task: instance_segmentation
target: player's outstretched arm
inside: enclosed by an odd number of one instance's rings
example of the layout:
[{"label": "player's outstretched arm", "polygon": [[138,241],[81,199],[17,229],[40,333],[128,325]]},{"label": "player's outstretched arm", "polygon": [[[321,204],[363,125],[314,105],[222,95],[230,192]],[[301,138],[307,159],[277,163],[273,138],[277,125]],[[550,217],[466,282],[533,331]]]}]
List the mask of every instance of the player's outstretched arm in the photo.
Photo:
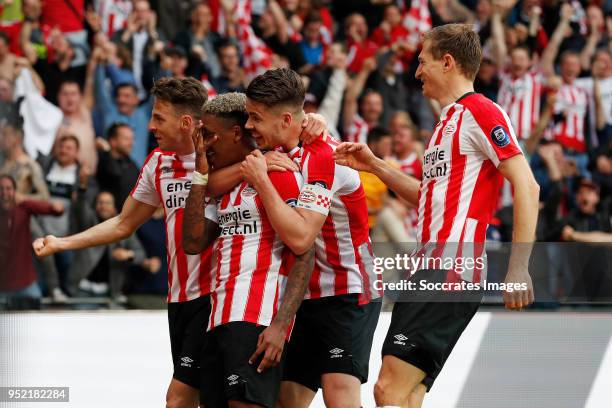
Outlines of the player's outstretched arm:
[{"label": "player's outstretched arm", "polygon": [[514,193],[514,213],[513,242],[508,271],[505,282],[512,283],[526,284],[526,290],[518,290],[511,292],[504,292],[504,299],[506,307],[510,309],[520,309],[529,305],[534,301],[533,285],[528,270],[528,265],[535,234],[539,204],[539,187],[527,162],[523,155],[517,155],[503,161],[498,168],[505,178],[509,180],[512,185]]},{"label": "player's outstretched arm", "polygon": [[152,216],[157,207],[140,202],[129,196],[124,204],[120,214],[80,233],[65,237],[56,237],[51,235],[35,240],[32,245],[37,256],[42,257],[51,255],[57,252],[80,249],[116,242],[126,238],[137,230],[136,229]]},{"label": "player's outstretched arm", "polygon": [[366,144],[360,143],[345,143],[339,145],[335,150],[334,157],[337,164],[347,166],[359,171],[365,171],[374,174],[378,177],[393,191],[400,197],[414,205],[418,205],[418,194],[420,183],[417,179],[405,174],[400,170],[392,166],[383,160],[375,156]]},{"label": "player's outstretched arm", "polygon": [[299,208],[295,209],[288,205],[279,194],[268,176],[264,155],[258,150],[254,150],[241,164],[242,177],[256,189],[272,225],[273,229],[278,233],[280,238],[295,254],[300,255],[306,253],[313,244],[325,221],[326,215],[316,212]]},{"label": "player's outstretched arm", "polygon": [[303,299],[314,267],[314,247],[311,247],[308,251],[297,257],[289,273],[282,302],[279,309],[270,326],[261,333],[258,339],[258,344],[256,350],[249,360],[249,364],[253,364],[261,353],[265,354],[257,370],[259,372],[263,372],[268,368],[276,365],[280,363],[285,342],[288,330]]}]

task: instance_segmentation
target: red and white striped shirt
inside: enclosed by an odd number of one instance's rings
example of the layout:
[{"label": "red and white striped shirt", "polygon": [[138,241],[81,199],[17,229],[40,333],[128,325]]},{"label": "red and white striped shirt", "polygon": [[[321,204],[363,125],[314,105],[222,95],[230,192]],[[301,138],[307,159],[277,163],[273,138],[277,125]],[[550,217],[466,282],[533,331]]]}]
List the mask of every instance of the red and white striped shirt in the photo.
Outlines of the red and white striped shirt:
[{"label": "red and white striped shirt", "polygon": [[162,205],[164,209],[166,229],[166,243],[168,263],[168,302],[182,302],[192,300],[211,293],[214,263],[212,253],[212,245],[199,255],[186,255],[182,248],[182,229],[184,208],[191,186],[192,173],[195,167],[195,153],[185,156],[179,156],[170,152],[163,152],[159,149],[155,149],[147,158],[143,166],[137,182],[131,193],[132,197],[138,201],[156,207]]},{"label": "red and white striped shirt", "polygon": [[508,115],[519,139],[523,140],[527,139],[539,120],[542,89],[542,74],[536,71],[531,71],[518,78],[514,78],[508,73],[503,73],[500,77],[501,84],[498,95],[498,103]]},{"label": "red and white striped shirt", "polygon": [[367,143],[367,138],[370,128],[366,121],[356,112],[348,128],[344,132],[344,141],[348,142],[359,143]]},{"label": "red and white striped shirt", "polygon": [[[455,103],[447,106],[442,110],[440,121],[436,127],[424,154],[423,175],[419,193],[417,240],[420,247],[428,251],[433,247],[438,256],[449,257],[455,259],[460,257],[476,259],[485,255],[483,245],[461,245],[451,247],[445,243],[472,243],[481,244],[485,242],[488,224],[496,209],[500,189],[504,178],[497,168],[502,161],[521,153],[517,140],[508,117],[499,106],[480,94],[468,94]],[[460,275],[462,280],[478,282],[485,278],[485,270],[465,268]]]},{"label": "red and white striped shirt", "polygon": [[[206,217],[219,224],[220,235],[217,241],[217,263],[214,290],[211,295],[212,306],[208,329],[235,321],[242,321],[267,326],[271,323],[281,303],[287,276],[294,259],[293,253],[283,243],[273,229],[257,191],[246,183],[242,182],[218,201],[213,211],[207,210]],[[269,176],[273,184],[284,201],[291,205],[295,205],[302,185],[302,178],[299,173],[285,172],[270,172]]]},{"label": "red and white striped shirt", "polygon": [[306,296],[311,299],[355,293],[361,294],[360,300],[362,304],[382,295],[380,291],[373,290],[373,282],[376,278],[374,272],[372,246],[369,238],[368,221],[368,213],[365,195],[358,172],[347,167],[337,165],[334,160],[333,153],[339,142],[329,137],[326,142],[320,139],[303,147],[296,147],[289,154],[300,167],[305,183],[298,198],[297,207],[317,212],[327,216],[321,231],[315,240],[315,265]]},{"label": "red and white striped shirt", "polygon": [[412,153],[402,160],[395,156],[393,158],[397,163],[401,171],[406,174],[414,177],[420,180],[422,177],[422,164],[416,152],[412,152]]},{"label": "red and white striped shirt", "polygon": [[553,115],[563,115],[564,119],[554,124],[552,128],[547,129],[545,137],[550,140],[555,140],[566,148],[581,152],[586,152],[586,137],[587,131],[585,125],[585,120],[588,112],[589,100],[587,91],[575,84],[564,84],[557,93],[556,101],[553,111]]}]

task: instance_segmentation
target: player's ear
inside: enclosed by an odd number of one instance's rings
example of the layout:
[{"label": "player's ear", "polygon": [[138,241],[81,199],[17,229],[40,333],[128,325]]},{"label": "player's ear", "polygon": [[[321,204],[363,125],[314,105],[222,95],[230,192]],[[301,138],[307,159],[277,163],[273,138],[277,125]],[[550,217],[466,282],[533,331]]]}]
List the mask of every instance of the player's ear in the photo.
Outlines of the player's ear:
[{"label": "player's ear", "polygon": [[243,131],[242,127],[238,125],[234,125],[232,131],[233,129],[233,139],[235,143],[239,143],[243,136]]},{"label": "player's ear", "polygon": [[182,115],[181,118],[181,124],[180,122],[181,129],[187,130],[188,129],[189,129],[194,122],[193,118],[189,115]]},{"label": "player's ear", "polygon": [[446,73],[447,72],[452,68],[454,67],[455,63],[454,58],[448,53],[443,56],[443,69]]},{"label": "player's ear", "polygon": [[281,126],[285,129],[289,128],[291,126],[293,119],[292,114],[288,112],[283,112],[281,118],[282,116],[282,121]]}]

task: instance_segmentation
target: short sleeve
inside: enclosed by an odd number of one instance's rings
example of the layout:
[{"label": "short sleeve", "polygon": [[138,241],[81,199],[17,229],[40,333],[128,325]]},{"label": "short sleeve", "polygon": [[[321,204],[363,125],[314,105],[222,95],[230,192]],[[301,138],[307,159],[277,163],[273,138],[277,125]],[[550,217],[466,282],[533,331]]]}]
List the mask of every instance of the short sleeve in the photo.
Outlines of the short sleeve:
[{"label": "short sleeve", "polygon": [[480,152],[493,162],[496,167],[503,161],[509,158],[522,153],[515,134],[509,119],[500,107],[490,101],[482,103],[475,107],[471,107],[464,113],[462,131],[463,140],[468,146],[462,146],[462,150],[466,149]]},{"label": "short sleeve", "polygon": [[328,215],[334,191],[334,182],[336,165],[333,156],[333,148],[324,141],[320,140],[308,145],[306,152],[305,159],[302,165],[302,175],[304,180],[304,184],[300,192],[297,202],[297,208],[302,208],[320,213],[326,216]]},{"label": "short sleeve", "polygon": [[205,218],[210,220],[218,224],[217,209],[217,205],[216,201],[211,199],[206,203],[205,208],[205,215],[204,213]]},{"label": "short sleeve", "polygon": [[303,179],[301,173],[291,172],[270,172],[269,175],[271,181],[277,191],[283,200],[292,207],[296,206],[298,197],[303,184]]},{"label": "short sleeve", "polygon": [[161,156],[154,151],[147,158],[142,168],[137,181],[130,195],[136,200],[143,203],[158,207],[161,203],[159,193],[156,188],[155,185],[157,166]]}]

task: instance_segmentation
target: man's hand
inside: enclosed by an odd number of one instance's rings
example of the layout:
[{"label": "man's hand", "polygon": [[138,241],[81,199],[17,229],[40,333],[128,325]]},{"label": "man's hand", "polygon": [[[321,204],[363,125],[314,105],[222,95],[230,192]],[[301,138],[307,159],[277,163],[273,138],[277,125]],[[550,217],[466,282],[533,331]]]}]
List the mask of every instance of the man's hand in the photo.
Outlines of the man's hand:
[{"label": "man's hand", "polygon": [[64,213],[65,209],[64,205],[61,202],[57,201],[53,201],[50,203],[54,214],[56,215],[60,215]]},{"label": "man's hand", "polygon": [[257,369],[257,373],[261,373],[267,369],[275,366],[280,363],[286,338],[287,330],[279,325],[272,322],[272,324],[263,331],[259,336],[256,350],[249,359],[249,364],[254,364],[259,356],[264,353],[263,358]]},{"label": "man's hand", "polygon": [[43,238],[39,238],[34,241],[32,245],[33,249],[38,257],[45,257],[61,251],[60,243],[60,239],[52,235],[48,235]]},{"label": "man's hand", "polygon": [[241,173],[244,180],[257,189],[261,183],[268,179],[268,167],[263,154],[258,150],[254,150],[251,154],[247,156],[241,165]]},{"label": "man's hand", "polygon": [[327,132],[327,124],[324,117],[322,115],[314,113],[310,113],[305,115],[305,117],[302,122],[302,131],[300,135],[300,140],[304,142],[305,144],[309,144],[323,135],[323,141],[328,137]]},{"label": "man's hand", "polygon": [[284,171],[288,170],[295,171],[299,171],[299,166],[284,153],[276,151],[267,151],[264,155],[267,165],[268,171]]},{"label": "man's hand", "polygon": [[571,226],[567,225],[562,229],[562,239],[569,242],[574,241],[574,236],[573,236],[575,231]]},{"label": "man's hand", "polygon": [[152,274],[156,274],[160,270],[161,266],[161,261],[159,257],[153,257],[149,258],[146,258],[143,262],[141,266],[141,267],[147,271]]},{"label": "man's hand", "polygon": [[122,248],[117,248],[112,251],[112,258],[117,261],[121,262],[131,260],[134,256],[134,251],[128,249]]},{"label": "man's hand", "polygon": [[[504,290],[503,297],[506,308],[513,310],[520,310],[525,307],[534,302],[534,294],[532,280],[526,268],[514,269],[513,267],[508,273],[504,282],[508,285],[512,285],[513,289],[512,293]],[[516,288],[521,284],[526,284],[526,290],[521,290]]]},{"label": "man's hand", "polygon": [[208,138],[204,138],[202,131],[202,125],[203,124],[199,123],[194,130],[192,134],[192,140],[195,148],[196,154],[196,159],[195,170],[202,174],[208,174],[209,170],[209,167],[207,159],[207,155],[208,149],[219,139],[216,135],[212,137]]},{"label": "man's hand", "polygon": [[350,143],[346,142],[340,144],[336,149],[334,155],[335,162],[340,165],[347,166],[359,171],[373,172],[375,162],[377,159],[367,145],[362,143]]}]

